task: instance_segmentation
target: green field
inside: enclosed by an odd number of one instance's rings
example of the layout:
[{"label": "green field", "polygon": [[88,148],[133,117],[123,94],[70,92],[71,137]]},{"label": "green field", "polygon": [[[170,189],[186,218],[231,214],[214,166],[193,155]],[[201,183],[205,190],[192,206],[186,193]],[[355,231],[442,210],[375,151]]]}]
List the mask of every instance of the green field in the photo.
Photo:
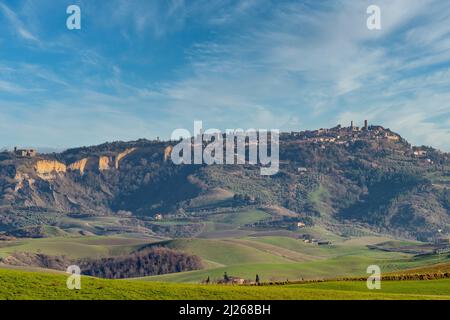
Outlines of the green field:
[{"label": "green field", "polygon": [[212,216],[207,220],[219,223],[230,224],[236,226],[240,226],[257,222],[271,217],[269,214],[263,211],[259,210],[253,210],[251,211],[242,211],[231,213],[217,214]]},{"label": "green field", "polygon": [[108,299],[123,300],[131,299],[136,300],[233,300],[237,299],[250,300],[290,300],[323,299],[327,300],[338,299],[441,299],[450,299],[450,280],[416,281],[383,281],[381,290],[368,290],[364,281],[334,282],[288,285],[266,286],[229,286],[156,283],[137,281],[111,280],[105,280],[83,277],[81,281],[81,290],[69,290],[66,286],[67,276],[63,274],[35,273],[13,270],[0,270],[0,299],[19,299],[58,300],[75,299],[104,300]]},{"label": "green field", "polygon": [[367,249],[367,244],[384,242],[387,238],[377,237],[356,238],[345,240],[336,238],[331,246],[321,246],[305,243],[300,239],[278,236],[261,236],[214,239],[179,239],[160,242],[160,239],[145,237],[133,237],[129,236],[120,236],[58,237],[39,239],[20,239],[8,242],[2,242],[0,246],[0,258],[16,252],[30,252],[64,256],[75,259],[84,258],[95,258],[127,254],[149,245],[164,246],[201,257],[205,269],[193,271],[147,277],[138,280],[153,282],[199,283],[209,277],[213,280],[221,279],[226,271],[229,275],[254,280],[257,273],[263,281],[272,281],[330,279],[342,277],[365,276],[367,267],[374,264],[379,265],[384,273],[388,273],[411,268],[418,268],[433,264],[450,262],[449,255],[416,257],[410,254]]},{"label": "green field", "polygon": [[[371,265],[380,265],[383,274],[442,272],[448,270],[450,254],[415,256],[411,253],[389,252],[367,247],[374,244],[400,249],[404,246],[420,246],[424,243],[399,240],[384,236],[344,237],[318,226],[296,230],[249,230],[245,225],[269,218],[273,213],[255,209],[242,212],[215,213],[205,218],[203,232],[196,238],[183,238],[171,239],[154,237],[144,234],[126,233],[114,235],[102,235],[82,236],[63,232],[58,228],[48,227],[45,231],[53,237],[37,239],[17,239],[10,241],[0,241],[0,258],[19,252],[41,253],[53,256],[65,256],[73,259],[96,258],[126,255],[147,246],[163,246],[200,257],[204,268],[199,270],[124,280],[107,280],[83,277],[82,290],[73,292],[67,289],[65,283],[67,275],[31,266],[27,267],[0,266],[0,299],[282,299],[450,299],[450,280],[416,281],[383,281],[382,291],[369,291],[364,281],[337,281],[255,287],[237,286],[200,285],[208,276],[212,281],[222,279],[225,272],[229,275],[253,281],[257,273],[263,282],[310,280],[329,280],[347,277],[367,277],[366,268]],[[81,226],[74,223],[85,223],[84,229],[100,225],[104,226],[113,225],[114,221],[108,218],[91,220],[68,219],[65,223],[74,230]],[[332,241],[331,245],[321,246],[303,241],[302,235]],[[204,204],[220,196],[223,201],[231,195],[218,192],[202,200]],[[156,223],[167,225],[184,224],[183,220],[164,220]]]},{"label": "green field", "polygon": [[205,269],[194,271],[148,277],[139,280],[185,283],[199,283],[209,277],[213,279],[221,279],[225,272],[231,275],[251,280],[258,274],[263,281],[272,281],[324,279],[330,279],[339,277],[364,276],[369,265],[379,265],[384,273],[430,265],[441,262],[450,261],[448,256],[433,256],[415,257],[409,254],[368,249],[365,243],[377,243],[386,239],[377,237],[357,238],[344,241],[338,241],[330,246],[319,246],[305,243],[298,239],[284,237],[271,236],[267,237],[247,237],[231,239],[181,239],[165,242],[165,246],[200,256],[207,264]]},{"label": "green field", "polygon": [[35,239],[19,239],[12,241],[4,242],[0,242],[0,258],[15,252],[23,252],[42,253],[55,256],[62,255],[72,258],[84,258],[91,257],[93,258],[111,256],[129,253],[147,244],[161,240],[157,238],[145,237],[117,236],[102,236],[72,237],[58,237]]}]

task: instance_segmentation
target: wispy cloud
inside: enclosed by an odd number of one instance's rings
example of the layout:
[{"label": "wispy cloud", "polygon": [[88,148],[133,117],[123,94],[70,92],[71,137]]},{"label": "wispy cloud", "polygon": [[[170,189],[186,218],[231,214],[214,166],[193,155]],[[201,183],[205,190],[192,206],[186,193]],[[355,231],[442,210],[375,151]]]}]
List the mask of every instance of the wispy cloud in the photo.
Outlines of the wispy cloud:
[{"label": "wispy cloud", "polygon": [[36,35],[34,35],[31,31],[26,28],[24,24],[18,17],[14,11],[13,11],[7,6],[4,3],[0,2],[0,10],[10,23],[11,27],[13,28],[17,35],[18,35],[23,39],[28,41],[39,42],[39,40]]}]

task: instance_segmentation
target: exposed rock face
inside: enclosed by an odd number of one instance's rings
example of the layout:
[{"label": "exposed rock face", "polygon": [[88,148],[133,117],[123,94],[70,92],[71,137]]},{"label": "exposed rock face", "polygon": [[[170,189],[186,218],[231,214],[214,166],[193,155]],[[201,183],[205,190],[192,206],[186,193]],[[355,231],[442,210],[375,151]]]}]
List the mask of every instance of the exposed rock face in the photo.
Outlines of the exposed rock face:
[{"label": "exposed rock face", "polygon": [[66,165],[60,162],[53,160],[40,160],[36,162],[35,167],[36,172],[38,176],[42,179],[46,180],[53,179],[55,174],[62,173],[66,173],[67,169]]},{"label": "exposed rock face", "polygon": [[164,151],[164,162],[166,162],[170,159],[172,151],[173,151],[173,147],[172,146],[168,146]]},{"label": "exposed rock face", "polygon": [[109,170],[114,168],[119,170],[120,161],[124,159],[129,154],[136,150],[136,148],[131,148],[120,153],[115,156],[106,156],[92,157],[84,158],[73,163],[68,166],[67,169],[69,171],[77,171],[81,174],[83,174],[87,171],[102,171]]},{"label": "exposed rock face", "polygon": [[70,164],[67,169],[70,171],[78,171],[82,174],[83,174],[85,170],[89,160],[89,158],[85,158]]},{"label": "exposed rock face", "polygon": [[119,165],[121,160],[128,155],[136,150],[136,148],[131,148],[129,149],[128,149],[123,152],[118,154],[115,159],[115,168],[118,169],[119,169]]},{"label": "exposed rock face", "polygon": [[35,179],[31,178],[29,175],[29,174],[17,172],[14,178],[16,181],[17,182],[15,186],[14,192],[17,192],[23,188],[28,185],[31,189],[32,188],[35,181]]},{"label": "exposed rock face", "polygon": [[112,158],[107,156],[102,156],[98,157],[91,157],[82,159],[73,163],[68,166],[68,171],[77,171],[83,175],[87,171],[101,171],[108,170],[113,168],[112,164],[114,163]]},{"label": "exposed rock face", "polygon": [[35,168],[37,173],[40,174],[47,174],[55,172],[58,173],[65,173],[67,169],[66,165],[60,162],[53,160],[40,160],[36,162]]},{"label": "exposed rock face", "polygon": [[112,168],[111,165],[112,160],[111,157],[105,156],[101,156],[100,158],[99,156],[98,167],[99,171],[108,170]]}]

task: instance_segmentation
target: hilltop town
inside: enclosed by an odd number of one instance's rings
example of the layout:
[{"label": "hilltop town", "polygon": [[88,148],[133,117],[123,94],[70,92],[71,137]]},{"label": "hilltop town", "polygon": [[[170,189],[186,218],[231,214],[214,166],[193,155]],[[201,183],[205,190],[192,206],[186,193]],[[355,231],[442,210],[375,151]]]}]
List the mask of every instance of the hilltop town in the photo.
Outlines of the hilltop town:
[{"label": "hilltop town", "polygon": [[[370,125],[366,119],[361,127],[354,125],[354,121],[351,121],[349,126],[338,125],[332,128],[323,128],[315,130],[296,131],[288,132],[281,132],[280,139],[285,142],[294,141],[305,144],[313,143],[320,144],[332,143],[338,145],[343,145],[347,146],[352,143],[359,141],[396,142],[400,142],[409,145],[400,135],[379,125]],[[16,146],[13,152],[3,152],[24,158],[33,158],[38,156],[37,149],[20,149]],[[419,157],[425,157],[427,154],[426,147],[411,147],[412,155]],[[167,161],[170,157],[170,152],[172,151],[173,141],[168,141],[169,144],[164,154],[164,160]],[[116,160],[116,168],[118,161],[129,153],[133,152],[136,148],[131,148],[128,150],[114,150],[124,154],[118,156],[118,160]],[[88,159],[81,159],[80,162],[71,164],[71,168],[86,167]],[[151,141],[143,139],[139,141],[145,143],[168,144],[165,142],[161,142],[159,137],[155,140]],[[102,167],[102,161],[105,165],[110,160],[105,157],[100,160],[99,166]],[[136,145],[136,143],[131,144]]]},{"label": "hilltop town", "polygon": [[[174,165],[169,158],[175,141],[145,140],[107,143],[97,146],[77,148],[54,154],[40,154],[35,150],[17,148],[13,151],[0,153],[0,229],[14,235],[29,234],[28,230],[47,223],[55,223],[63,216],[110,216],[133,217],[131,225],[110,227],[105,230],[133,230],[137,232],[155,232],[166,236],[195,234],[203,231],[202,217],[245,209],[268,211],[269,216],[265,219],[245,224],[246,228],[270,229],[287,229],[318,225],[340,232],[349,232],[349,224],[378,232],[396,233],[415,238],[434,239],[438,229],[448,233],[450,200],[448,177],[450,162],[449,155],[429,147],[413,147],[397,133],[379,126],[369,125],[366,120],[362,127],[355,126],[352,121],[348,127],[337,126],[329,129],[284,133],[280,137],[280,172],[272,177],[261,177],[257,166],[241,165]],[[186,222],[166,225],[157,222],[173,216]],[[107,232],[103,229],[80,230],[80,232]]]},{"label": "hilltop town", "polygon": [[311,131],[291,132],[282,134],[283,137],[287,139],[299,139],[306,143],[317,142],[315,143],[328,142],[339,144],[344,144],[364,139],[371,139],[393,141],[401,141],[401,136],[386,129],[381,126],[369,125],[366,119],[363,127],[355,126],[353,120],[348,128],[339,125],[330,129],[320,129]]}]

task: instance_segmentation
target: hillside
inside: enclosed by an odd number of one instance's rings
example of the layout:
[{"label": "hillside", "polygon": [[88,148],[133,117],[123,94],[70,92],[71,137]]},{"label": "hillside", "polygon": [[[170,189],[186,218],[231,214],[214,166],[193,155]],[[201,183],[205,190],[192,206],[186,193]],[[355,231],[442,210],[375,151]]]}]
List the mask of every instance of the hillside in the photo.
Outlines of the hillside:
[{"label": "hillside", "polygon": [[[396,133],[379,126],[372,126],[365,129],[340,127],[282,134],[280,142],[281,168],[277,175],[269,177],[260,176],[258,167],[246,165],[209,166],[191,165],[176,166],[168,158],[171,142],[140,140],[132,142],[117,142],[68,150],[62,153],[31,156],[20,156],[12,152],[0,153],[0,230],[4,237],[44,237],[63,234],[102,235],[120,232],[127,232],[174,237],[190,237],[207,232],[209,217],[223,215],[219,220],[214,221],[215,228],[231,222],[256,230],[290,230],[299,221],[308,226],[320,226],[343,236],[349,236],[362,230],[424,240],[434,240],[439,229],[445,234],[450,231],[450,155],[428,147],[412,147]],[[266,212],[258,216],[236,215],[242,212],[256,211]],[[155,221],[155,216],[163,214],[167,223]]]}]

